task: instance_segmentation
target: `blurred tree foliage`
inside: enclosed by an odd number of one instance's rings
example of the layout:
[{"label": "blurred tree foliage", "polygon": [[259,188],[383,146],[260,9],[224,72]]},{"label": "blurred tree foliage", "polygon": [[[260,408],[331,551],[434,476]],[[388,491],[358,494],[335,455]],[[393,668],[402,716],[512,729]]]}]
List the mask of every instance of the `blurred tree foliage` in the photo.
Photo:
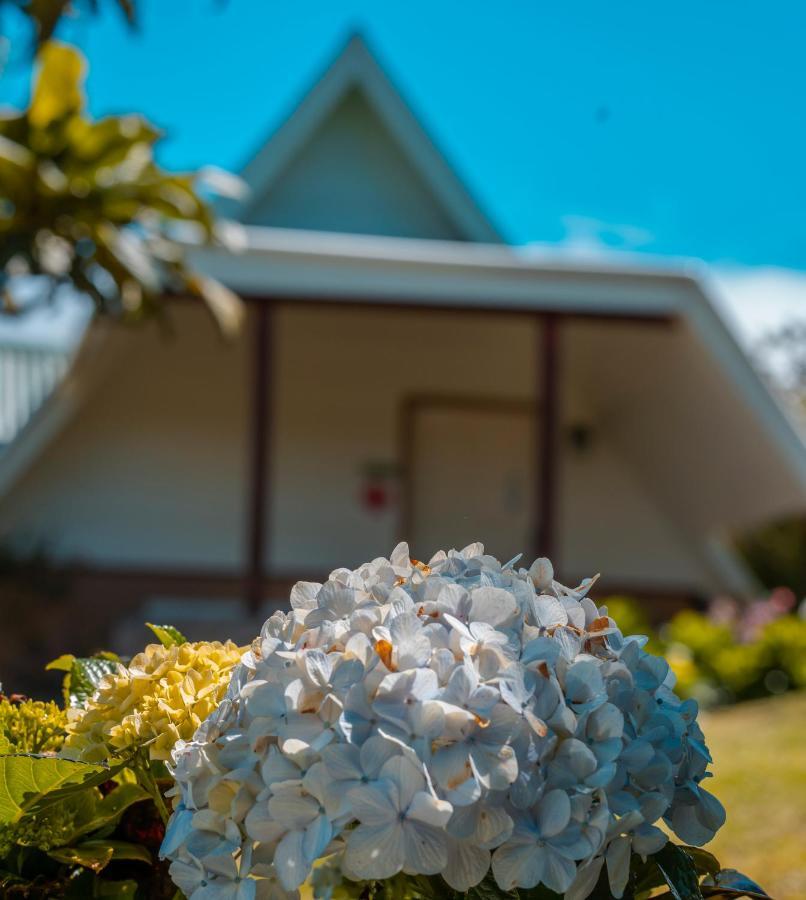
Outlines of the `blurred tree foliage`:
[{"label": "blurred tree foliage", "polygon": [[[790,587],[800,599],[806,597],[806,516],[802,515],[778,521],[738,537],[736,544],[745,561],[762,584],[771,589],[780,586]],[[755,355],[757,364],[775,391],[779,392],[795,418],[801,413],[806,415],[806,319],[793,319],[765,336],[757,345]]]},{"label": "blurred tree foliage", "polygon": [[739,550],[749,567],[764,586],[771,589],[780,586],[790,587],[800,599],[806,597],[806,517],[796,517],[768,525],[740,537],[736,542]]},{"label": "blurred tree foliage", "polygon": [[762,369],[774,383],[788,394],[796,407],[806,410],[806,319],[793,319],[768,334],[760,341],[756,350],[756,356]]},{"label": "blurred tree foliage", "polygon": [[154,161],[153,146],[161,134],[139,115],[115,116],[94,121],[86,115],[83,87],[86,64],[77,49],[50,40],[38,53],[39,69],[28,109],[0,120],[0,269],[4,274],[0,283],[6,312],[18,309],[14,287],[21,277],[43,276],[52,294],[60,285],[68,285],[93,299],[96,311],[132,321],[161,310],[166,294],[190,294],[204,298],[225,330],[233,330],[239,323],[242,308],[236,296],[217,282],[195,275],[186,268],[184,247],[175,240],[180,225],[200,242],[216,239],[215,220],[210,206],[197,194],[194,175],[165,173]]},{"label": "blurred tree foliage", "polygon": [[98,0],[0,0],[0,12],[4,8],[18,9],[30,18],[34,31],[33,38],[33,46],[38,48],[53,37],[61,21],[67,17],[75,17],[85,10],[94,14],[99,12],[102,6],[118,7],[130,25],[134,25],[136,20],[136,0],[107,0],[103,4]]}]

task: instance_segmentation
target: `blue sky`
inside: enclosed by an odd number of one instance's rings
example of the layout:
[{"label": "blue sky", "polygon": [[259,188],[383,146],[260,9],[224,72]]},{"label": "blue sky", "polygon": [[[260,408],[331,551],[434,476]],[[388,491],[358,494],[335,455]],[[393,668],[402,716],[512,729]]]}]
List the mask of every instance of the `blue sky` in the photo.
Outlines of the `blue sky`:
[{"label": "blue sky", "polygon": [[[168,167],[185,168],[211,163],[237,170],[306,89],[353,29],[361,29],[426,126],[511,241],[609,245],[657,254],[700,257],[723,268],[747,266],[806,270],[806,6],[798,1],[679,0],[674,4],[629,0],[553,0],[463,0],[368,0],[364,2],[244,0],[144,0],[140,31],[128,33],[115,13],[70,24],[63,36],[82,44],[91,62],[89,93],[94,114],[141,111],[167,131],[160,158]],[[0,102],[20,102],[26,90],[27,74],[17,64],[0,83]]]},{"label": "blue sky", "polygon": [[[129,34],[114,14],[72,25],[64,35],[82,43],[92,61],[89,88],[94,113],[142,111],[168,131],[161,158],[171,168],[213,163],[236,169],[319,72],[351,29],[360,28],[370,39],[417,112],[513,242],[553,241],[594,230],[605,240],[657,253],[701,257],[711,261],[806,268],[806,8],[801,2],[680,1],[674,4],[599,0],[464,2],[449,0],[370,0],[366,2],[243,0],[145,0],[140,33]],[[20,78],[5,79],[0,92],[3,101],[20,98]]]}]

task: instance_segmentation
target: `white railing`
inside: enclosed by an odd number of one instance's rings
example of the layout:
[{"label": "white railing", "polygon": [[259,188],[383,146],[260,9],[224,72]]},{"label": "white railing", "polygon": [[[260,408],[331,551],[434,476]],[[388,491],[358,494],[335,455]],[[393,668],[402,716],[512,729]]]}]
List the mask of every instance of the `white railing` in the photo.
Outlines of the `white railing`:
[{"label": "white railing", "polygon": [[9,444],[37,410],[64,375],[69,364],[71,354],[65,351],[21,345],[0,345],[0,447]]}]

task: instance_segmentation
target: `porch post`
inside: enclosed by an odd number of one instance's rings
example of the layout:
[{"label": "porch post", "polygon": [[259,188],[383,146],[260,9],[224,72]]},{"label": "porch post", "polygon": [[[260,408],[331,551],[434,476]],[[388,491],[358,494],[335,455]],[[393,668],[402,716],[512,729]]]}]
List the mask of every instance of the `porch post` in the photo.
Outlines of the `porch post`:
[{"label": "porch post", "polygon": [[560,405],[560,315],[556,313],[545,313],[538,317],[538,331],[536,369],[538,378],[535,392],[536,412],[536,450],[534,514],[535,520],[535,555],[549,557],[554,565],[555,571],[559,569],[557,538],[557,509],[559,486],[558,448]]},{"label": "porch post", "polygon": [[263,582],[265,574],[265,551],[268,535],[267,511],[270,507],[267,495],[270,487],[271,411],[272,399],[273,307],[269,300],[258,300],[252,305],[254,325],[251,367],[251,386],[250,439],[247,478],[247,497],[246,568],[244,582],[245,599],[250,612],[255,613],[259,610],[263,597]]}]

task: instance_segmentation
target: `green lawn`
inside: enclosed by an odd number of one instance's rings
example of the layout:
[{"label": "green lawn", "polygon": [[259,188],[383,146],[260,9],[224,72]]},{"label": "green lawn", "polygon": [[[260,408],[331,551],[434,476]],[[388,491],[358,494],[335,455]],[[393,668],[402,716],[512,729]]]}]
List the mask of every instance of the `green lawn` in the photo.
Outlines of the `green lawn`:
[{"label": "green lawn", "polygon": [[714,777],[704,785],[721,799],[727,810],[727,822],[708,849],[715,853],[725,867],[737,868],[756,880],[776,900],[804,900],[806,896],[806,692],[772,699],[750,702],[702,715],[702,726],[714,759]]}]

